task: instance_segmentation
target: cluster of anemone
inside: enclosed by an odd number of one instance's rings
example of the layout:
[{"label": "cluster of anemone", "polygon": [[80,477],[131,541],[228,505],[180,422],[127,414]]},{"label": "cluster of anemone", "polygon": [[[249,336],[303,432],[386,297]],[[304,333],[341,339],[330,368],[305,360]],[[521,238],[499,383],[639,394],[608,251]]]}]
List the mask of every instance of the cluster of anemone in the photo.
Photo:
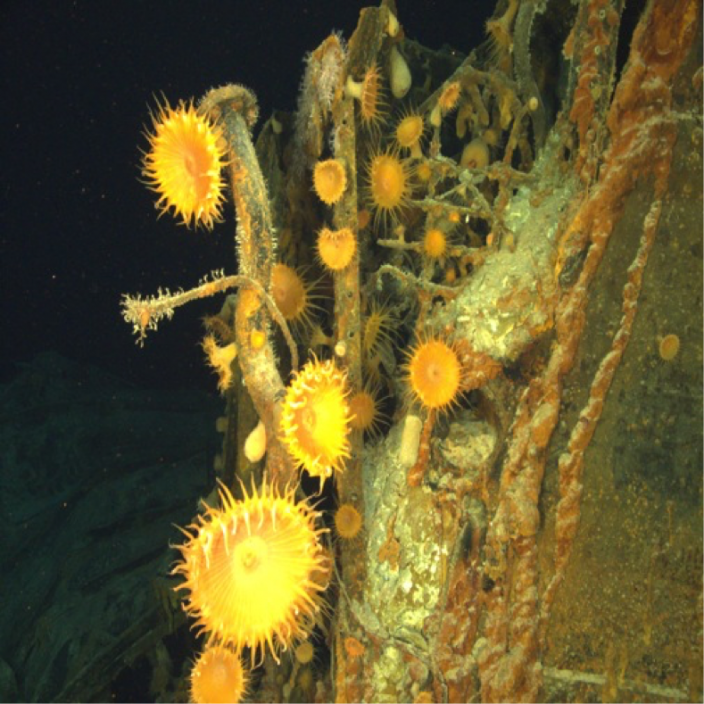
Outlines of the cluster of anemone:
[{"label": "cluster of anemone", "polygon": [[[177,589],[187,592],[183,607],[195,621],[195,627],[208,634],[207,647],[195,662],[191,675],[191,694],[193,701],[239,701],[248,685],[239,654],[248,647],[254,664],[269,652],[278,662],[278,652],[301,642],[300,662],[312,658],[312,647],[307,639],[318,618],[322,605],[322,594],[329,582],[331,561],[320,540],[323,530],[316,527],[319,515],[306,501],[297,501],[293,488],[281,492],[265,482],[259,492],[255,489],[238,501],[223,484],[219,491],[220,508],[209,508],[184,532],[188,540],[178,548],[182,556],[173,571],[184,579]],[[334,472],[342,469],[350,448],[348,439],[352,418],[347,401],[346,375],[330,361],[321,362],[313,358],[292,380],[282,405],[281,428],[284,443],[297,464],[322,482]],[[361,530],[362,517],[353,506],[345,504],[336,512],[335,525],[339,537],[352,540]]]},{"label": "cluster of anemone", "polygon": [[[321,544],[317,512],[305,501],[298,501],[292,488],[282,490],[265,482],[238,501],[225,486],[220,487],[220,508],[208,508],[185,532],[187,538],[174,572],[184,578],[178,589],[186,591],[184,608],[207,637],[206,647],[194,664],[190,690],[193,701],[237,701],[248,688],[240,654],[249,648],[253,664],[269,653],[278,661],[279,651],[295,647],[296,661],[307,666],[315,651],[308,638],[322,606],[322,594],[329,580],[331,559]],[[360,169],[364,204],[353,227],[322,227],[317,231],[315,253],[324,269],[337,275],[360,261],[358,233],[373,219],[376,230],[400,224],[414,228],[413,213],[407,216],[415,185],[422,189],[436,175],[432,161],[423,158],[425,127],[437,129],[448,114],[458,109],[458,131],[471,128],[468,116],[462,110],[463,86],[456,80],[445,83],[431,112],[421,114],[408,107],[395,122],[392,133],[378,140],[388,113],[379,65],[368,66],[358,81],[348,76],[344,91],[357,102],[357,116],[368,137],[376,138]],[[350,434],[377,436],[383,414],[380,409],[381,367],[396,361],[398,320],[388,307],[371,303],[361,324],[362,361],[366,382],[355,389],[348,388],[346,372],[330,360],[311,359],[292,379],[281,402],[279,430],[281,440],[295,464],[322,483],[342,470],[351,454]],[[221,217],[225,185],[221,172],[228,160],[222,128],[188,102],[177,107],[159,106],[143,162],[143,174],[158,197],[157,208],[171,211],[186,224],[211,228]],[[404,369],[409,405],[423,408],[429,417],[450,410],[478,378],[499,372],[489,363],[471,370],[457,346],[436,335],[420,339],[407,355]],[[314,332],[312,338],[332,347],[332,341],[313,321],[313,288],[295,268],[279,262],[273,266],[267,288],[284,319]],[[336,222],[354,188],[355,175],[344,158],[319,159],[312,169],[311,184],[323,210]],[[413,247],[422,254],[426,265],[443,267],[450,252],[449,233],[461,215],[447,211],[444,216],[430,217]],[[232,341],[220,346],[212,334],[202,343],[210,364],[218,373],[221,392],[229,388],[232,380],[231,367],[237,351]],[[464,145],[459,167],[482,170],[490,163],[490,147],[496,146],[490,128]],[[356,540],[363,532],[363,517],[354,505],[344,502],[333,515],[334,531],[341,540]],[[245,441],[244,454],[252,463],[261,460],[266,450],[266,433],[261,420]],[[487,29],[501,48],[506,42],[517,3],[511,0],[506,15]],[[405,96],[408,86],[402,86],[404,59],[395,47],[390,55],[397,74],[390,91],[397,99]],[[415,412],[408,414],[405,432],[419,436],[421,423]],[[266,343],[262,331],[250,342],[255,350]],[[661,356],[668,360],[678,353],[662,352]],[[401,463],[411,466],[415,457]]]},{"label": "cluster of anemone", "polygon": [[305,502],[296,500],[293,490],[280,491],[265,483],[259,492],[254,488],[249,495],[243,488],[244,498],[238,501],[223,484],[219,490],[220,508],[206,507],[206,512],[184,531],[187,541],[178,548],[182,556],[173,571],[184,579],[177,589],[187,591],[183,607],[195,621],[195,626],[208,635],[208,647],[197,661],[192,673],[192,694],[195,701],[238,701],[246,686],[239,655],[245,647],[251,650],[253,663],[262,658],[268,650],[278,662],[278,652],[307,637],[315,622],[330,573],[329,560],[320,541],[322,530],[316,527],[318,513]]}]

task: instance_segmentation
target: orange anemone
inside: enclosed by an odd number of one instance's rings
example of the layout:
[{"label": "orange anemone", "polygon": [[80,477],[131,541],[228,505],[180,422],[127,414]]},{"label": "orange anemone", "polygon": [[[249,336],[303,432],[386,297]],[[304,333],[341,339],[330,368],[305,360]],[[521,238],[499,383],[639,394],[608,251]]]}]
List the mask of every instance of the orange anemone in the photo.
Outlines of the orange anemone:
[{"label": "orange anemone", "polygon": [[328,268],[334,271],[340,271],[344,269],[351,263],[356,251],[357,245],[355,234],[350,228],[343,228],[335,231],[325,227],[318,233],[317,247],[318,255],[322,263]]},{"label": "orange anemone", "polygon": [[350,444],[348,439],[351,418],[347,398],[346,375],[329,360],[324,362],[314,359],[306,364],[289,385],[283,404],[281,425],[284,443],[293,459],[311,475],[319,477],[321,485],[335,470],[342,471],[344,460],[350,456]]},{"label": "orange anemone", "polygon": [[183,575],[185,581],[176,588],[188,590],[183,609],[217,642],[231,646],[237,651],[247,646],[263,657],[267,646],[276,660],[278,647],[289,648],[295,640],[305,638],[313,626],[327,581],[327,562],[319,538],[323,531],[314,525],[318,515],[306,502],[296,502],[294,488],[281,493],[264,483],[260,493],[255,490],[237,501],[225,486],[221,485],[219,493],[222,509],[209,508],[185,531],[188,541],[180,547],[181,559],[172,572]]},{"label": "orange anemone", "polygon": [[156,117],[152,113],[153,133],[148,133],[149,150],[143,157],[143,175],[147,178],[149,186],[159,197],[156,205],[163,212],[173,209],[175,216],[180,217],[187,226],[192,223],[212,229],[214,222],[221,220],[225,186],[221,171],[225,163],[225,147],[220,128],[196,110],[192,103],[181,102],[174,111],[167,103],[158,106]]},{"label": "orange anemone", "polygon": [[412,350],[407,367],[408,371],[408,378],[413,396],[419,400],[422,405],[430,409],[443,409],[457,401],[463,374],[461,364],[457,354],[453,348],[440,339],[429,339],[420,343]]},{"label": "orange anemone", "polygon": [[362,518],[358,510],[350,504],[342,504],[335,513],[334,521],[336,530],[339,536],[344,539],[350,540],[356,537],[359,533],[362,527]]},{"label": "orange anemone", "polygon": [[191,687],[191,700],[197,704],[211,704],[235,702],[239,702],[244,696],[248,681],[241,662],[240,656],[228,648],[220,645],[211,645],[200,654],[193,666],[190,677]]},{"label": "orange anemone", "polygon": [[344,193],[347,183],[347,179],[344,166],[339,160],[333,159],[316,162],[313,174],[313,179],[314,189],[319,198],[326,204],[331,205],[339,201]]},{"label": "orange anemone", "polygon": [[312,308],[316,307],[311,302],[313,285],[306,282],[296,270],[283,263],[278,263],[272,268],[271,293],[280,311],[289,323],[300,323],[305,327],[312,327]]},{"label": "orange anemone", "polygon": [[375,225],[389,220],[393,223],[397,221],[399,212],[409,204],[411,191],[411,176],[412,172],[406,160],[400,159],[393,150],[374,154],[367,167],[367,192],[375,213]]},{"label": "orange anemone", "polygon": [[374,135],[378,133],[386,116],[387,106],[382,87],[382,76],[379,67],[375,64],[367,69],[361,82],[356,82],[349,75],[345,88],[346,93],[359,101],[359,113],[363,126]]}]

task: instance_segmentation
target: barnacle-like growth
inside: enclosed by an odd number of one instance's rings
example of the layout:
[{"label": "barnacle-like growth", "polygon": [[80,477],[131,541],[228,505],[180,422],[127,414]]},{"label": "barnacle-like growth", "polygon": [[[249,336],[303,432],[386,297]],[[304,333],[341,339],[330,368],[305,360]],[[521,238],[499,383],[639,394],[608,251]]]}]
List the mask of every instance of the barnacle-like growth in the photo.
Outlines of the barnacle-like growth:
[{"label": "barnacle-like growth", "polygon": [[247,646],[263,657],[267,646],[276,659],[278,647],[289,648],[294,640],[305,637],[319,608],[325,584],[320,584],[320,575],[327,573],[326,561],[319,540],[322,530],[315,527],[316,513],[306,502],[296,502],[293,488],[282,493],[264,483],[260,494],[255,490],[238,502],[223,484],[220,488],[221,509],[209,508],[184,532],[189,540],[179,548],[182,558],[172,572],[182,575],[186,580],[176,588],[189,591],[183,606],[186,612],[197,619],[196,625],[209,632],[216,641],[233,646],[238,651]]},{"label": "barnacle-like growth", "polygon": [[333,159],[328,159],[316,163],[313,174],[313,183],[315,191],[319,198],[326,204],[331,205],[339,201],[345,190],[347,183],[347,179],[344,166],[339,160]]},{"label": "barnacle-like growth", "polygon": [[457,401],[462,379],[462,365],[455,350],[440,339],[431,338],[418,344],[411,352],[407,368],[407,377],[412,395],[425,407],[438,410],[446,408]]},{"label": "barnacle-like growth", "polygon": [[372,157],[367,167],[367,193],[375,213],[375,224],[389,221],[396,222],[400,211],[409,204],[411,191],[411,169],[406,160],[400,159],[394,151],[387,151],[376,154]]},{"label": "barnacle-like growth", "polygon": [[344,460],[350,456],[350,446],[348,438],[350,427],[350,413],[347,400],[346,375],[329,360],[322,362],[314,358],[306,364],[289,385],[283,404],[281,426],[284,442],[294,460],[312,476],[319,477],[321,485],[332,473],[343,469]]},{"label": "barnacle-like growth", "polygon": [[193,666],[190,677],[190,688],[191,700],[197,704],[205,704],[239,702],[244,696],[248,681],[241,662],[240,656],[227,647],[220,645],[210,645],[198,657]]},{"label": "barnacle-like growth", "polygon": [[225,161],[225,150],[221,130],[195,109],[192,102],[188,103],[181,102],[174,111],[167,103],[158,106],[157,115],[152,114],[153,133],[148,133],[149,151],[144,155],[142,172],[151,187],[158,195],[157,207],[164,213],[173,207],[174,215],[180,217],[187,226],[192,223],[212,229],[214,222],[221,220],[221,210],[224,199],[225,182],[221,174]]},{"label": "barnacle-like growth", "polygon": [[339,230],[332,230],[326,227],[319,232],[317,243],[317,249],[319,258],[324,265],[329,269],[335,271],[340,271],[346,268],[351,262],[355,254],[357,246],[356,238],[354,232],[349,228],[343,228]]}]

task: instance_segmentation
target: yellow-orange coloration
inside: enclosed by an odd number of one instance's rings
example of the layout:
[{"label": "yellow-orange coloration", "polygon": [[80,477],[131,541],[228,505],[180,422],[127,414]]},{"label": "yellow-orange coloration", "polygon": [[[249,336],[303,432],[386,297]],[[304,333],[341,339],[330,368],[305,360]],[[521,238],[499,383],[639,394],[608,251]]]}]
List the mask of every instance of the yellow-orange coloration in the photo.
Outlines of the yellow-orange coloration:
[{"label": "yellow-orange coloration", "polygon": [[346,375],[336,367],[332,361],[321,362],[314,358],[305,365],[288,387],[283,404],[281,423],[284,443],[293,459],[312,476],[319,477],[321,485],[333,472],[342,470],[345,458],[350,457],[350,446],[348,438],[350,427],[350,413],[347,401]]},{"label": "yellow-orange coloration", "polygon": [[245,456],[248,461],[254,463],[260,461],[266,452],[267,444],[266,429],[261,419],[249,434],[244,442],[243,451]]},{"label": "yellow-orange coloration", "polygon": [[241,701],[245,693],[247,682],[247,677],[243,669],[240,657],[227,647],[216,645],[208,646],[198,657],[191,671],[190,680],[190,692],[192,701],[198,704],[206,704],[233,703]]},{"label": "yellow-orange coloration", "polygon": [[345,228],[335,231],[325,227],[319,232],[317,243],[317,247],[318,255],[322,263],[328,268],[334,271],[339,271],[344,269],[351,263],[357,248],[355,233],[349,228]]},{"label": "yellow-orange coloration", "polygon": [[380,70],[376,64],[366,70],[362,83],[357,83],[349,77],[346,86],[346,92],[359,101],[359,114],[364,127],[373,132],[378,131],[386,114],[385,107],[386,107],[381,84],[382,79]]},{"label": "yellow-orange coloration", "polygon": [[307,640],[297,646],[294,653],[297,661],[302,664],[307,664],[312,661],[314,654],[314,649],[313,644],[309,641],[311,640]]},{"label": "yellow-orange coloration", "polygon": [[261,330],[253,330],[250,334],[250,344],[253,350],[258,350],[263,347],[266,340],[266,334]]},{"label": "yellow-orange coloration", "polygon": [[219,379],[218,384],[218,389],[223,393],[228,389],[232,381],[232,369],[231,365],[237,354],[237,349],[234,342],[224,346],[219,346],[216,341],[214,335],[207,335],[204,339],[202,345],[207,357],[209,363],[215,370],[218,374]]},{"label": "yellow-orange coloration", "polygon": [[371,219],[371,215],[369,211],[365,208],[358,211],[358,219],[357,224],[360,231],[364,229],[369,223]]},{"label": "yellow-orange coloration", "polygon": [[429,259],[434,260],[439,259],[445,255],[447,251],[447,237],[441,229],[437,228],[428,228],[425,233],[423,241],[423,252]]},{"label": "yellow-orange coloration", "polygon": [[315,682],[311,667],[304,667],[300,669],[297,679],[297,686],[301,689],[304,696],[303,701],[314,701],[313,696],[313,690]]},{"label": "yellow-orange coloration", "polygon": [[351,416],[351,425],[354,429],[361,430],[368,430],[373,427],[377,413],[376,408],[376,404],[374,396],[368,390],[363,390],[352,395],[349,401],[349,405]]},{"label": "yellow-orange coloration", "polygon": [[490,159],[490,155],[488,147],[485,141],[479,138],[475,138],[464,147],[460,160],[460,166],[467,168],[485,168],[489,163]]},{"label": "yellow-orange coloration", "polygon": [[415,175],[418,180],[424,183],[429,182],[432,176],[432,168],[428,162],[422,162],[415,167]]},{"label": "yellow-orange coloration", "polygon": [[172,572],[182,575],[185,581],[176,588],[189,591],[184,603],[184,610],[197,620],[195,625],[208,632],[212,640],[232,646],[238,651],[247,646],[252,649],[254,660],[259,653],[263,659],[267,646],[276,660],[278,647],[289,648],[296,639],[307,637],[320,606],[321,594],[325,587],[320,578],[328,569],[319,537],[323,531],[315,526],[316,512],[304,502],[296,502],[294,489],[288,488],[282,493],[264,484],[259,494],[255,489],[238,502],[223,484],[219,492],[222,509],[206,508],[206,512],[184,532],[188,537],[187,543],[179,547],[181,559]]},{"label": "yellow-orange coloration", "polygon": [[456,401],[459,392],[462,375],[462,367],[456,352],[442,340],[436,339],[429,339],[417,345],[411,353],[409,362],[407,366],[408,373],[407,377],[410,384],[412,394],[418,399],[423,406],[432,409],[442,409]]},{"label": "yellow-orange coloration", "polygon": [[410,181],[411,171],[406,161],[402,160],[392,150],[374,155],[368,165],[367,188],[368,195],[375,212],[375,224],[389,220],[397,221],[399,211],[408,205],[411,191]]},{"label": "yellow-orange coloration", "polygon": [[354,539],[359,533],[362,526],[362,517],[355,507],[349,504],[342,504],[336,512],[334,519],[336,531],[341,538],[346,539]]},{"label": "yellow-orange coloration", "polygon": [[447,85],[442,92],[438,99],[438,104],[443,114],[450,112],[456,107],[461,93],[461,85],[457,80]]},{"label": "yellow-orange coloration", "polygon": [[420,145],[424,129],[424,123],[422,115],[410,113],[404,116],[399,122],[395,131],[395,141],[399,147],[410,151],[413,158],[421,158],[422,156]]},{"label": "yellow-orange coloration", "polygon": [[362,332],[362,347],[365,357],[369,358],[382,351],[384,352],[394,345],[395,339],[395,332],[394,328],[398,323],[397,319],[391,311],[385,306],[373,301],[368,314],[365,319]]},{"label": "yellow-orange coloration", "polygon": [[344,647],[347,654],[350,658],[358,658],[363,656],[365,652],[365,648],[363,644],[357,639],[351,636],[345,638],[344,643]]},{"label": "yellow-orange coloration", "polygon": [[164,213],[173,207],[174,215],[181,218],[187,226],[192,223],[212,229],[214,222],[221,220],[221,210],[224,199],[225,183],[220,172],[225,164],[225,154],[221,132],[211,121],[197,112],[192,103],[181,103],[174,111],[167,103],[163,106],[159,105],[156,116],[152,115],[154,133],[148,133],[149,151],[144,155],[142,173],[148,180],[150,186],[158,195],[157,207]]},{"label": "yellow-orange coloration", "polygon": [[399,146],[405,148],[410,148],[418,143],[423,133],[423,118],[419,115],[410,114],[400,120],[396,128],[395,135],[396,141]]},{"label": "yellow-orange coloration", "polygon": [[343,164],[339,161],[335,159],[330,159],[317,162],[314,169],[313,182],[315,191],[319,198],[326,204],[331,205],[339,201],[345,190],[347,183],[346,173]]},{"label": "yellow-orange coloration", "polygon": [[387,416],[379,410],[378,389],[374,389],[371,385],[367,385],[364,389],[352,395],[349,400],[350,413],[352,414],[351,424],[354,429],[367,433],[369,436],[376,437],[380,434],[380,421]]},{"label": "yellow-orange coloration", "polygon": [[490,48],[490,62],[492,66],[507,72],[511,72],[513,47],[512,24],[519,5],[519,0],[509,0],[508,7],[502,16],[496,19],[491,19],[487,21],[485,27],[489,38]]},{"label": "yellow-orange coloration", "polygon": [[286,320],[292,322],[301,322],[307,326],[311,323],[309,295],[310,289],[296,271],[282,262],[273,267],[272,272],[271,293],[279,309]]},{"label": "yellow-orange coloration", "polygon": [[666,361],[672,361],[678,354],[680,347],[680,340],[678,336],[674,334],[668,334],[659,341],[659,354],[662,359]]}]

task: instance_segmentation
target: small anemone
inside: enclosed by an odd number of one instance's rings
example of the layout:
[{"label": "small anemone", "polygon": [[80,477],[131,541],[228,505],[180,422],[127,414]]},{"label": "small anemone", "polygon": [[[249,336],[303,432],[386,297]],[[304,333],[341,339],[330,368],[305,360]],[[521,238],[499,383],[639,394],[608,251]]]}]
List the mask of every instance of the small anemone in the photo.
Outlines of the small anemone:
[{"label": "small anemone", "polygon": [[339,160],[333,159],[316,162],[313,174],[313,179],[314,189],[320,200],[328,205],[332,205],[340,200],[347,186],[347,179],[344,166]]},{"label": "small anemone", "polygon": [[367,165],[367,194],[373,208],[375,225],[397,222],[401,211],[410,205],[412,169],[407,160],[401,159],[395,151],[391,150],[374,154]]},{"label": "small anemone", "polygon": [[320,261],[329,269],[335,271],[340,271],[344,269],[351,263],[357,248],[356,238],[354,232],[349,228],[343,228],[339,230],[333,230],[325,227],[318,233],[317,246],[317,251]]},{"label": "small anemone", "polygon": [[431,338],[417,344],[410,353],[407,368],[407,376],[412,396],[427,408],[435,410],[447,409],[458,400],[463,374],[462,365],[456,351],[443,341],[437,338]]},{"label": "small anemone", "polygon": [[286,320],[291,323],[300,323],[306,328],[311,328],[313,324],[312,309],[318,307],[312,302],[315,297],[312,293],[315,284],[307,283],[296,270],[283,263],[278,263],[272,268],[271,293],[278,308]]},{"label": "small anemone", "polygon": [[215,702],[240,702],[245,695],[248,682],[248,678],[243,668],[240,656],[227,647],[220,645],[210,645],[199,655],[192,668],[190,678],[190,688],[191,700],[197,704],[203,704]]},{"label": "small anemone", "polygon": [[334,520],[336,532],[342,539],[350,540],[356,537],[359,533],[362,527],[362,518],[358,510],[352,504],[342,504],[335,513]]}]

